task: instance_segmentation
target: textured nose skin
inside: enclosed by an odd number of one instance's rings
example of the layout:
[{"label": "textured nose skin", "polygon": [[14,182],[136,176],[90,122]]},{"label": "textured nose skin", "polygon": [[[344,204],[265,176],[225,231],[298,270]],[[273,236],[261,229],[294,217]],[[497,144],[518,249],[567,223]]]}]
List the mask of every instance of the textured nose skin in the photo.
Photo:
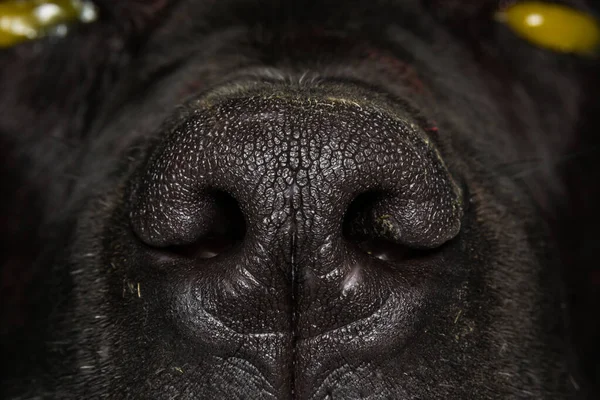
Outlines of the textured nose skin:
[{"label": "textured nose skin", "polygon": [[302,98],[274,99],[252,97],[224,101],[213,109],[198,113],[176,129],[167,142],[151,160],[137,192],[131,215],[135,232],[147,243],[154,246],[182,245],[190,243],[207,235],[224,223],[218,192],[227,193],[240,203],[251,230],[255,233],[268,227],[294,228],[292,234],[302,242],[318,233],[334,230],[341,236],[341,222],[351,202],[362,194],[371,193],[380,199],[352,227],[409,246],[427,248],[439,246],[456,234],[460,226],[459,192],[434,150],[412,125],[379,112],[334,99],[321,103]]},{"label": "textured nose skin", "polygon": [[[275,96],[248,95],[201,103],[150,155],[133,187],[130,203],[131,224],[136,236],[149,246],[167,249],[187,248],[186,257],[193,259],[194,307],[186,306],[191,325],[202,324],[192,310],[203,310],[229,329],[242,334],[275,333],[289,335],[294,362],[280,362],[304,371],[297,384],[309,388],[319,376],[321,368],[335,369],[335,350],[322,351],[349,344],[342,339],[348,335],[370,335],[370,341],[361,344],[355,355],[377,354],[405,339],[410,329],[413,304],[419,304],[419,292],[410,288],[414,267],[404,261],[405,250],[434,249],[458,234],[462,213],[460,193],[439,156],[425,136],[408,119],[377,108],[325,94],[306,94],[291,90]],[[229,247],[221,247],[209,257],[198,256],[213,238],[232,241]],[[410,274],[399,272],[405,263]],[[315,361],[318,352],[327,358]]]}]

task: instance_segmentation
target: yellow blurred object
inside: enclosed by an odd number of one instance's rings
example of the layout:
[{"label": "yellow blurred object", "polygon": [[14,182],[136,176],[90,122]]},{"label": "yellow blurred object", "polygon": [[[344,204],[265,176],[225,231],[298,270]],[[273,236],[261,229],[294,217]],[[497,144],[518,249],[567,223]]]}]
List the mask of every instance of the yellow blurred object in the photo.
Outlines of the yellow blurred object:
[{"label": "yellow blurred object", "polygon": [[583,54],[592,54],[599,50],[600,44],[600,26],[598,21],[591,15],[563,5],[532,1],[516,3],[501,11],[497,15],[498,20],[505,23],[520,36],[537,46],[560,52]]},{"label": "yellow blurred object", "polygon": [[0,48],[10,47],[24,41],[35,39],[51,34],[65,35],[69,25],[76,22],[91,22],[97,18],[96,8],[90,2],[78,0],[9,0],[0,2]]}]

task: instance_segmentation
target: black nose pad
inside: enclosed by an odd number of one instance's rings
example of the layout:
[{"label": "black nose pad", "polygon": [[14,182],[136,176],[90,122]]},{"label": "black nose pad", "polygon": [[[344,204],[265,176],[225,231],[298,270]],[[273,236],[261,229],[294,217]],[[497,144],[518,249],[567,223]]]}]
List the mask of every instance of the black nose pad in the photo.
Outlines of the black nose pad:
[{"label": "black nose pad", "polygon": [[166,198],[171,198],[172,202],[168,207],[160,208],[160,203],[156,205],[155,200],[159,195],[151,190],[142,190],[134,193],[130,214],[130,218],[133,230],[142,241],[151,246],[164,248],[168,251],[188,257],[205,259],[214,257],[234,247],[242,241],[246,233],[246,222],[238,203],[232,196],[225,192],[215,189],[205,188],[200,193],[193,195],[182,195],[178,192],[179,198],[172,198],[168,190],[164,190]]},{"label": "black nose pad", "polygon": [[[304,104],[297,99],[268,99],[257,97],[233,98],[198,113],[180,124],[168,138],[157,146],[132,182],[129,207],[132,230],[147,245],[170,250],[193,258],[210,258],[228,252],[238,244],[249,244],[235,263],[247,263],[247,257],[261,256],[263,261],[275,264],[314,263],[341,268],[345,256],[340,252],[344,241],[377,258],[384,260],[403,260],[440,246],[459,234],[462,214],[461,192],[430,140],[417,130],[416,125],[379,111],[365,109],[343,102],[325,105],[308,101]],[[315,251],[329,242],[338,250],[326,260],[316,261]]]}]

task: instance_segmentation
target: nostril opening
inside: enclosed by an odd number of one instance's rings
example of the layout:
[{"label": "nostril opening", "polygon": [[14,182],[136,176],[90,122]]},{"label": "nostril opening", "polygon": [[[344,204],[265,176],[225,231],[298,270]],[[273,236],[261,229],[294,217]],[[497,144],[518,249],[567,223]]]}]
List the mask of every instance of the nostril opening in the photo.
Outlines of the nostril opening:
[{"label": "nostril opening", "polygon": [[422,257],[429,254],[434,250],[411,247],[391,238],[397,237],[398,232],[392,232],[395,228],[388,222],[393,216],[381,211],[380,205],[385,199],[389,200],[393,195],[384,191],[368,191],[357,196],[350,204],[344,216],[342,231],[344,239],[360,251],[372,257],[385,261],[395,262]]},{"label": "nostril opening", "polygon": [[213,191],[205,194],[214,201],[214,213],[209,226],[204,229],[205,234],[192,243],[183,245],[172,245],[165,248],[166,251],[188,258],[201,259],[208,259],[216,257],[231,250],[237,246],[243,241],[246,234],[246,221],[244,216],[236,199],[226,192],[220,191]]}]

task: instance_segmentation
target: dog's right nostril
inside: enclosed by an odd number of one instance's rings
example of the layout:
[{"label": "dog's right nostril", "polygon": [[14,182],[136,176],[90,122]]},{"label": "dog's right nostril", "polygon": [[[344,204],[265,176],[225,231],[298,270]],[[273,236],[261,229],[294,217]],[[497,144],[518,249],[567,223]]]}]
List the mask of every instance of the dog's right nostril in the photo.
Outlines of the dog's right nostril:
[{"label": "dog's right nostril", "polygon": [[189,258],[206,259],[215,257],[230,250],[242,242],[246,234],[246,224],[244,216],[237,201],[232,196],[225,192],[220,191],[216,191],[209,194],[212,199],[214,207],[211,222],[204,229],[201,236],[197,237],[192,243],[180,245],[168,246],[169,251]]},{"label": "dog's right nostril", "polygon": [[133,230],[142,241],[150,246],[163,248],[170,252],[193,258],[211,258],[227,251],[243,240],[246,232],[246,224],[244,216],[236,199],[224,191],[207,189],[195,194],[183,195],[179,192],[179,197],[168,202],[159,200],[166,200],[153,193],[152,185],[148,187],[139,187],[133,198],[131,205],[130,218]]}]

